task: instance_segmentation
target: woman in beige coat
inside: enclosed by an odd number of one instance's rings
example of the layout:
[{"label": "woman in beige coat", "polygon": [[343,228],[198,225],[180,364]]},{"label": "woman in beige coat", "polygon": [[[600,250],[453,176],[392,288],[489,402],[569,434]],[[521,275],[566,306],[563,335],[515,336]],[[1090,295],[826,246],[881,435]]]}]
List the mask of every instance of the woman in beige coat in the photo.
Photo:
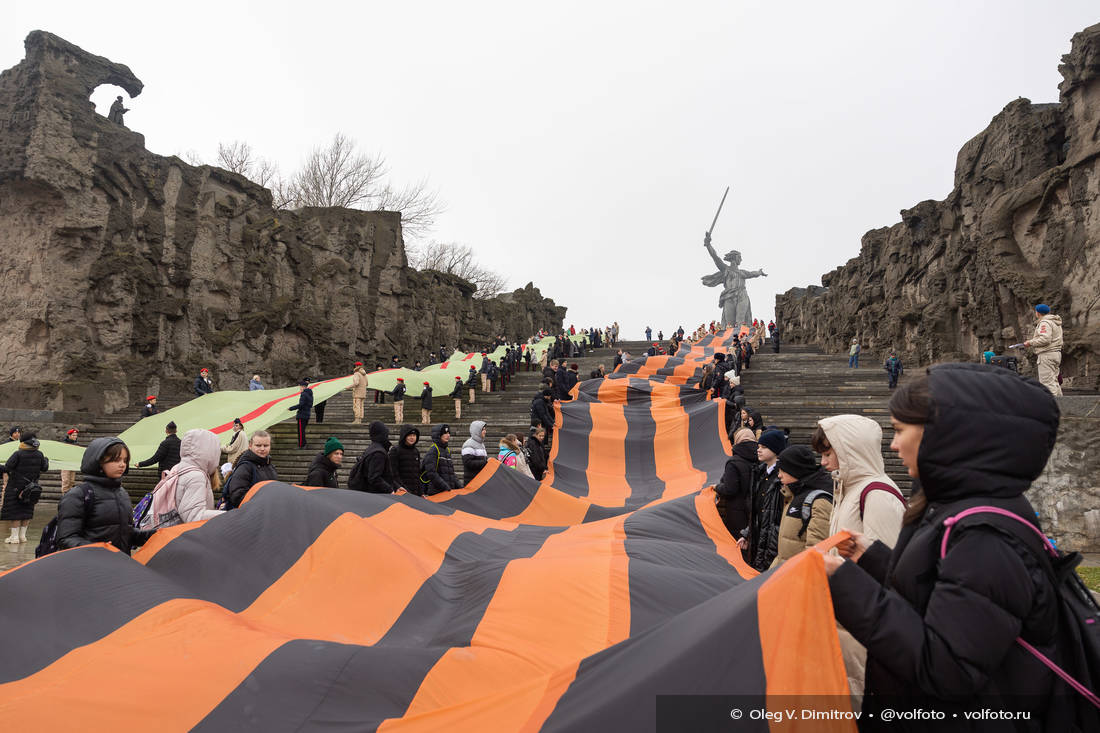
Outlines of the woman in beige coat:
[{"label": "woman in beige coat", "polygon": [[[859,532],[892,548],[897,541],[906,505],[905,500],[894,481],[887,476],[881,450],[882,430],[877,422],[862,416],[846,414],[829,417],[820,421],[811,439],[812,446],[821,456],[821,467],[831,472],[833,481],[833,508],[829,530],[830,536],[842,530]],[[856,703],[862,698],[865,677],[866,651],[845,629],[837,627],[850,687]]]}]

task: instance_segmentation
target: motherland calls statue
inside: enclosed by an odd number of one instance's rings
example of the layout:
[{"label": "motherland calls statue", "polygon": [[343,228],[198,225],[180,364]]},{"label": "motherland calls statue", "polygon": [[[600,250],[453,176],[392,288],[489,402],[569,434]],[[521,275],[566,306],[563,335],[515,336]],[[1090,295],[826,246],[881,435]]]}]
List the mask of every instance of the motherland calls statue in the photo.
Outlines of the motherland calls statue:
[{"label": "motherland calls statue", "polygon": [[118,96],[115,102],[111,105],[108,116],[108,120],[110,121],[124,126],[123,115],[130,110],[124,107],[122,96]]},{"label": "motherland calls statue", "polygon": [[744,280],[767,275],[762,269],[754,271],[745,271],[740,269],[741,255],[739,251],[733,250],[727,253],[724,258],[729,264],[724,263],[718,256],[711,244],[709,231],[704,237],[704,244],[718,268],[719,272],[701,277],[703,284],[709,287],[725,285],[718,302],[722,312],[722,323],[728,326],[751,323],[751,305]]}]

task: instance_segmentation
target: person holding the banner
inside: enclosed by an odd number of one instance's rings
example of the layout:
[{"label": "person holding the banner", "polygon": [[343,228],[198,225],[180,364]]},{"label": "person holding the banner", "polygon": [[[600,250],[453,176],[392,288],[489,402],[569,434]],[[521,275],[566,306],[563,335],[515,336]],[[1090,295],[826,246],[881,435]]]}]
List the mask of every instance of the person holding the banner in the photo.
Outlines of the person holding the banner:
[{"label": "person holding the banner", "polygon": [[[895,433],[891,445],[919,486],[912,496],[894,549],[859,532],[837,546],[840,556],[828,554],[824,557],[836,619],[867,651],[865,714],[884,707],[933,709],[961,720],[967,710],[994,705],[1028,712],[1030,730],[1071,730],[1074,722],[1057,717],[1074,713],[1075,692],[1045,664],[1065,665],[1067,649],[1059,644],[1061,603],[1034,509],[1024,494],[1044,468],[1054,445],[1060,418],[1054,398],[1039,382],[993,366],[959,363],[933,366],[927,375],[899,387],[888,404]],[[982,510],[961,518],[966,508]],[[1097,730],[1096,721],[1080,730]]]}]

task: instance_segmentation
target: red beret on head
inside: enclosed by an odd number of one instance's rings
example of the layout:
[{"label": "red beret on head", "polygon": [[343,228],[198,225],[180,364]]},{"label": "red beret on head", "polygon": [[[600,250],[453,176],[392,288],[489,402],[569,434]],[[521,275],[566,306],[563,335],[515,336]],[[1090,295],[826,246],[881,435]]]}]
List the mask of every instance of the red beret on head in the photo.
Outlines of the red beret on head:
[{"label": "red beret on head", "polygon": [[150,395],[148,396],[147,397],[147,401],[156,399],[156,395]]},{"label": "red beret on head", "polygon": [[70,435],[79,431],[75,428],[70,428],[66,433],[66,435]]},{"label": "red beret on head", "polygon": [[404,381],[404,379],[400,377],[399,377],[395,379],[397,379],[397,381],[402,382]]},{"label": "red beret on head", "polygon": [[364,364],[361,362],[357,362],[359,361],[355,362],[354,366],[359,367],[357,366],[361,366]]},{"label": "red beret on head", "polygon": [[462,377],[460,376],[456,376],[455,379],[461,381]]},{"label": "red beret on head", "polygon": [[428,381],[424,381],[423,384],[425,386],[430,386],[430,383]]}]

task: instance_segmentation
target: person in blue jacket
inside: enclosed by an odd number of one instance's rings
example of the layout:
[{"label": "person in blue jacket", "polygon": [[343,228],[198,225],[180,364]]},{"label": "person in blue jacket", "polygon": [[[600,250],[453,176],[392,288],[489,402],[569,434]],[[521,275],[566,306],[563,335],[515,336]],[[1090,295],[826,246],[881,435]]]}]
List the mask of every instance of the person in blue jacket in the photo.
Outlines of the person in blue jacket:
[{"label": "person in blue jacket", "polygon": [[298,403],[287,408],[292,411],[296,410],[298,446],[300,448],[306,447],[306,428],[310,419],[311,411],[313,407],[314,399],[313,391],[309,386],[309,378],[303,378],[299,383],[303,390],[300,393]]}]

